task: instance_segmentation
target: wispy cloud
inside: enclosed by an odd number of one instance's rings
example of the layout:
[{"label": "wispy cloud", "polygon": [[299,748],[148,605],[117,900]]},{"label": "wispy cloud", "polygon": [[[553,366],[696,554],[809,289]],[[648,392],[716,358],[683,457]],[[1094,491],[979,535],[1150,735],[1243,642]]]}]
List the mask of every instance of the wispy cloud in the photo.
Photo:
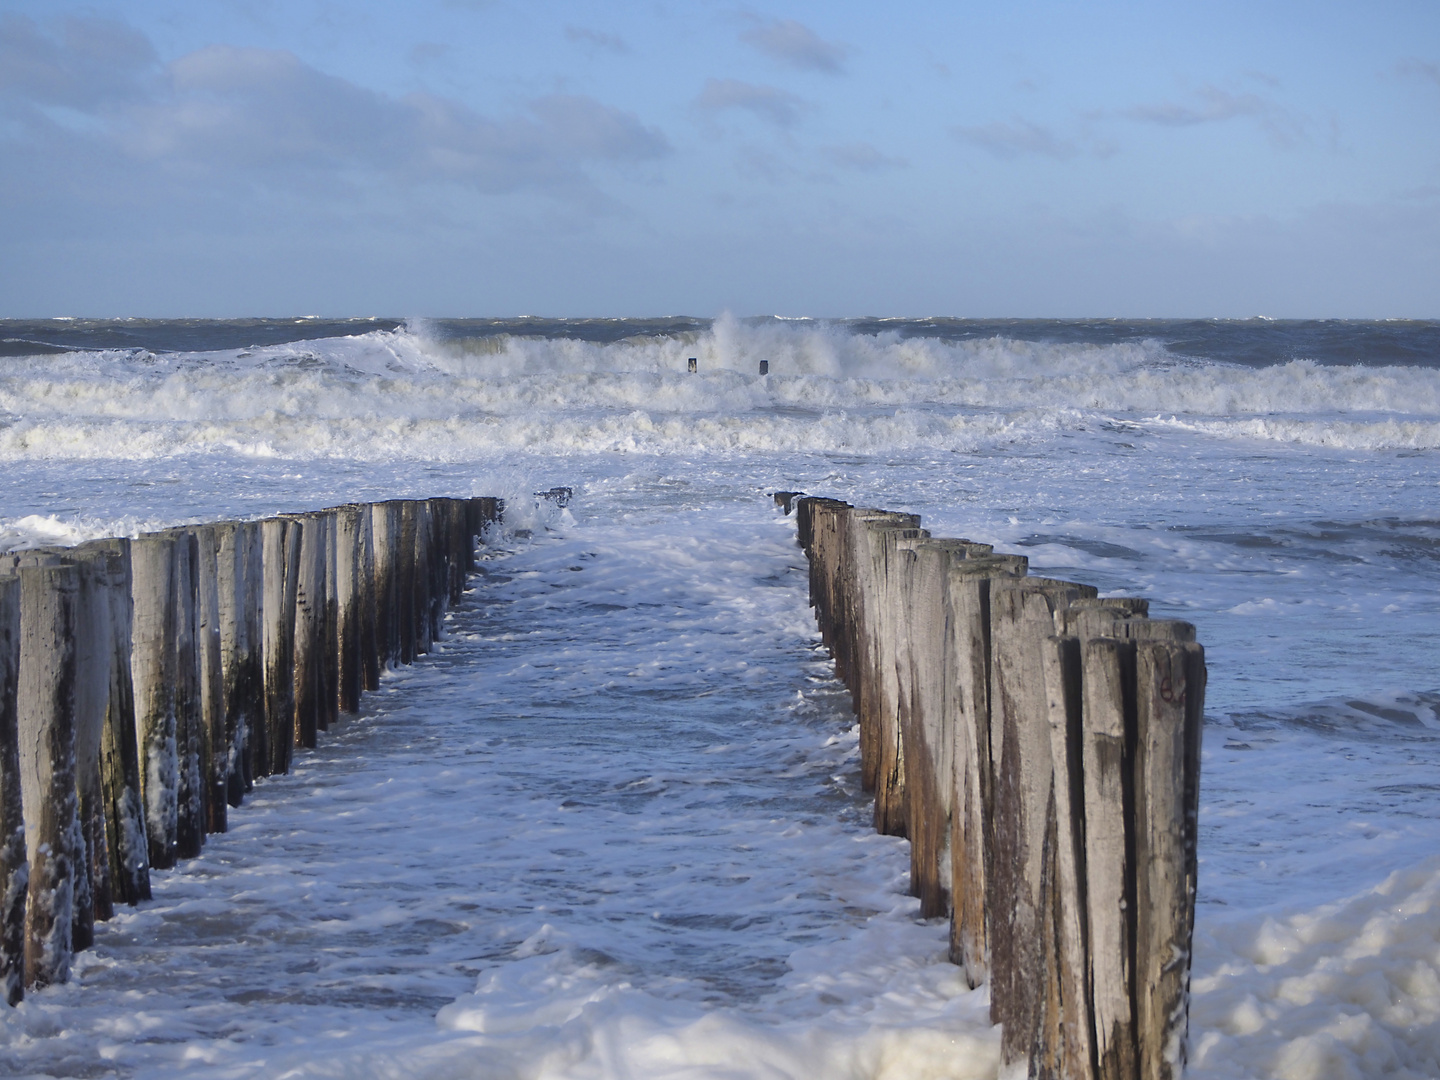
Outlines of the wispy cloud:
[{"label": "wispy cloud", "polygon": [[1404,59],[1397,64],[1396,69],[1400,74],[1418,76],[1440,86],[1440,66],[1435,63],[1412,57]]},{"label": "wispy cloud", "polygon": [[[90,119],[68,137],[87,140],[96,154],[107,150],[155,164],[248,175],[282,186],[296,171],[337,176],[373,175],[401,183],[447,182],[494,194],[531,188],[560,192],[587,189],[589,164],[651,161],[671,151],[665,135],[633,115],[584,96],[557,94],[536,98],[506,117],[487,116],[458,101],[420,92],[397,98],[321,72],[289,52],[218,45],[199,49],[161,68],[144,38],[118,25],[93,20],[49,36],[30,20],[6,19],[0,28],[0,110],[36,139],[61,136],[45,107],[62,104]],[[17,54],[29,57],[24,65],[9,62]]]},{"label": "wispy cloud", "polygon": [[1009,160],[1027,155],[1043,156],[1059,160],[1074,158],[1082,151],[1074,141],[1058,135],[1053,130],[1015,116],[1010,122],[997,122],[976,126],[956,126],[951,129],[953,135],[961,141],[981,148],[1000,158]]},{"label": "wispy cloud", "polygon": [[1122,114],[1134,120],[1169,127],[1189,127],[1213,123],[1221,123],[1239,118],[1251,118],[1257,121],[1275,145],[1289,147],[1305,137],[1304,121],[1270,99],[1257,94],[1234,94],[1213,85],[1207,85],[1199,90],[1189,103],[1169,102],[1133,107]]},{"label": "wispy cloud", "polygon": [[746,111],[782,128],[789,128],[797,124],[806,104],[797,96],[776,87],[754,84],[732,79],[709,79],[695,101],[695,107],[707,112],[734,110]]},{"label": "wispy cloud", "polygon": [[909,166],[905,159],[886,155],[868,142],[856,142],[847,144],[823,147],[821,151],[822,156],[834,166],[859,172],[876,173]]},{"label": "wispy cloud", "polygon": [[740,34],[740,39],[772,59],[792,68],[818,71],[830,74],[842,74],[847,50],[843,45],[823,40],[810,28],[795,20],[765,19],[751,15],[748,20],[753,24]]},{"label": "wispy cloud", "polygon": [[570,42],[588,47],[593,51],[604,51],[619,55],[628,54],[630,49],[627,43],[618,36],[584,27],[569,25],[564,30],[565,38]]}]

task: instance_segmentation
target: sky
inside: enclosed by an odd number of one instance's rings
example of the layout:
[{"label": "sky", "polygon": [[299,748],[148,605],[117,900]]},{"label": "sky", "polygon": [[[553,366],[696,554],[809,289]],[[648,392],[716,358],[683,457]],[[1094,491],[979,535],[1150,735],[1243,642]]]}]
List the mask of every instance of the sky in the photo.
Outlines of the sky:
[{"label": "sky", "polygon": [[556,0],[146,0],[80,5],[61,0],[0,0],[0,317],[329,315],[480,316],[810,315],[1136,317],[1440,317],[1440,2],[1272,2],[796,3],[765,7],[707,1],[586,4]]}]

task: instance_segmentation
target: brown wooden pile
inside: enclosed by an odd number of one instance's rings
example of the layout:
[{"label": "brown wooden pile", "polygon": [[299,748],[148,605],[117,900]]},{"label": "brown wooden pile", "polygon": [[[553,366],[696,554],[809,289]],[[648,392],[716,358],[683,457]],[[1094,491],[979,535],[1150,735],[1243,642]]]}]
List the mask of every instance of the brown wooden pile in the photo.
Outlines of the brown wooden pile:
[{"label": "brown wooden pile", "polygon": [[362,690],[375,690],[384,666],[410,663],[431,648],[448,605],[459,600],[475,560],[475,540],[504,508],[496,498],[439,498],[350,505],[258,521],[210,523],[120,539],[0,555],[0,992],[14,1005],[26,987],[66,981],[73,951],[92,944],[95,921],[110,918],[116,905],[150,897],[150,871],[199,854],[207,833],[226,831],[228,808],[239,806],[258,777],[289,771],[294,747],[315,747],[317,734],[358,709]]},{"label": "brown wooden pile", "polygon": [[951,956],[974,987],[988,982],[1006,1070],[1071,1080],[1169,1080],[1183,1073],[1196,879],[1196,827],[1205,663],[1191,623],[1148,619],[1144,599],[1100,599],[1092,586],[1028,575],[1025,557],[995,554],[988,545],[931,537],[917,517],[784,492],[775,501],[797,514],[799,541],[810,559],[811,598],[820,629],[859,716],[862,782],[875,793],[875,828],[911,839],[912,887],[926,916],[951,918]]}]

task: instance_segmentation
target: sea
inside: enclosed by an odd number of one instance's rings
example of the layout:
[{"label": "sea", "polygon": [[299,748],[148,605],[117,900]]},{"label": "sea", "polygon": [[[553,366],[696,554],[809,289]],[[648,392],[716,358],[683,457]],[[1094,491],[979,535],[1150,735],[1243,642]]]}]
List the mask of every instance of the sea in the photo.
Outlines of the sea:
[{"label": "sea", "polygon": [[[154,876],[155,899],[104,924],[70,980],[0,1014],[0,1075],[18,1077],[287,1077],[583,1080],[927,1080],[996,1077],[1000,1054],[985,989],[970,990],[946,958],[946,924],[918,918],[904,839],[875,835],[859,780],[855,720],[815,630],[794,526],[769,496],[790,489],[921,515],[928,529],[1027,555],[1033,570],[1151,599],[1151,615],[1193,621],[1209,661],[1188,1072],[1194,1080],[1432,1078],[1440,1074],[1440,322],[818,318],[54,320],[0,322],[0,548],[61,544],[166,526],[397,497],[501,495],[509,508],[434,653],[396,672],[288,775],[264,780],[198,858]],[[571,487],[568,504],[535,495]]]}]

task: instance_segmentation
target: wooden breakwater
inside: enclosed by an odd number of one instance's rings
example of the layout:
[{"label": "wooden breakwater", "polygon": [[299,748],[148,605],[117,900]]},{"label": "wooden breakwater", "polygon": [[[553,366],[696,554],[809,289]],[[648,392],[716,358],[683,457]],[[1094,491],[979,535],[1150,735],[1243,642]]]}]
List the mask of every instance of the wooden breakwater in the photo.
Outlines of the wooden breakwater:
[{"label": "wooden breakwater", "polygon": [[150,871],[199,854],[207,834],[226,831],[228,810],[239,806],[257,778],[288,771],[295,748],[316,746],[317,734],[358,709],[362,691],[376,689],[384,667],[408,664],[432,647],[448,605],[459,600],[476,559],[475,540],[504,510],[500,500],[435,498],[349,505],[261,520],[185,526],[143,536],[0,554],[0,992],[14,1005],[27,988],[66,981],[74,951],[92,944],[95,922],[150,896]]},{"label": "wooden breakwater", "polygon": [[951,954],[972,987],[989,984],[992,1021],[1002,1025],[1003,1075],[1070,1080],[1176,1080],[1184,1071],[1195,889],[1200,746],[1206,667],[1191,623],[1149,619],[1146,600],[1100,598],[1091,586],[1028,575],[1027,559],[963,540],[932,538],[917,517],[782,491],[776,503],[796,511],[799,542],[809,556],[811,600],[820,630],[859,715],[862,783],[875,794],[875,827],[911,840],[912,888],[926,917],[951,917]]}]

